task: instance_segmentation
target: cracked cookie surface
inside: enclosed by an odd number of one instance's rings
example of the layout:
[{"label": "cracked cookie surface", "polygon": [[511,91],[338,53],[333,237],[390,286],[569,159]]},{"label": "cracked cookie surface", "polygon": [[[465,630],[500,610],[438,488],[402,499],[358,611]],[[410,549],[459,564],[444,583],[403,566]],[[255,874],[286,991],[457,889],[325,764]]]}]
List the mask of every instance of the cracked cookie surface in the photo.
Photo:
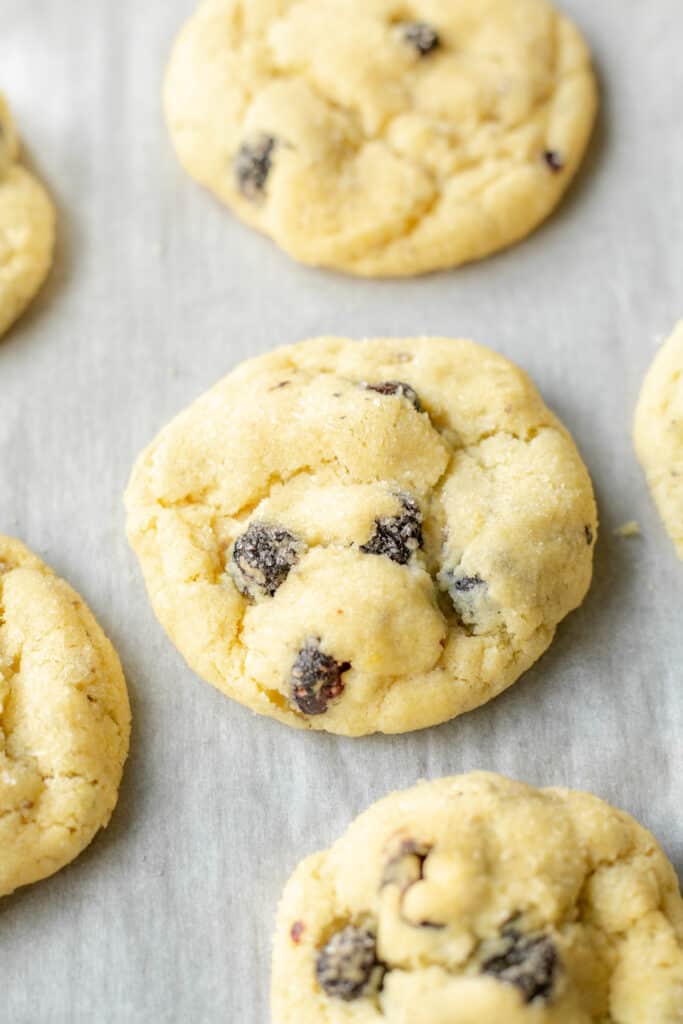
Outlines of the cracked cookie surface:
[{"label": "cracked cookie surface", "polygon": [[266,233],[298,261],[370,276],[416,274],[481,258],[526,236],[553,210],[578,168],[592,128],[597,100],[588,51],[578,31],[545,0],[367,0],[362,4],[338,0],[207,0],[186,23],[174,46],[165,82],[165,110],[173,143],[183,167],[252,226]]},{"label": "cracked cookie surface", "polygon": [[633,819],[594,796],[565,789],[535,789],[490,773],[475,773],[423,783],[380,800],[359,817],[331,848],[304,859],[288,881],[278,911],[273,951],[272,1024],[534,1024],[680,1024],[683,1020],[683,904],[675,872],[652,835]]},{"label": "cracked cookie surface", "polygon": [[661,517],[675,545],[679,558],[683,559],[683,320],[657,355],[645,378],[636,410],[634,430],[634,439],[636,450]]},{"label": "cracked cookie surface", "polygon": [[517,679],[549,646],[558,622],[581,602],[590,582],[597,525],[591,481],[569,435],[549,411],[525,374],[505,359],[473,342],[444,339],[384,339],[355,342],[339,338],[321,338],[282,348],[242,364],[167,426],[137,461],[126,496],[129,539],[137,552],[156,614],[179,650],[200,675],[250,708],[293,725],[352,735],[405,731],[439,723],[485,702]]},{"label": "cracked cookie surface", "polygon": [[52,874],[76,857],[108,821],[114,808],[129,741],[130,713],[125,682],[116,653],[81,598],[18,541],[0,535],[0,896]]},{"label": "cracked cookie surface", "polygon": [[17,133],[4,97],[0,93],[0,334],[4,333],[25,309],[44,281],[52,262],[55,228],[55,218],[53,206],[45,190],[35,177],[18,162],[19,148]]}]

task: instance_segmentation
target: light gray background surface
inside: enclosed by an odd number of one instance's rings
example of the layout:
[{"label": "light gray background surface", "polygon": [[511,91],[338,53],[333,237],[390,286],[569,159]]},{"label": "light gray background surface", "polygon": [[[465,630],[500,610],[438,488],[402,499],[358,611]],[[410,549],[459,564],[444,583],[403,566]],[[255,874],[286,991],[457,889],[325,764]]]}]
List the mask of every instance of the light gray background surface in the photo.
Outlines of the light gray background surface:
[{"label": "light gray background surface", "polygon": [[[193,8],[193,0],[0,0],[0,86],[8,93],[29,152],[59,206],[59,241],[54,272],[39,302],[0,345],[0,530],[21,537],[82,593],[115,643],[127,674],[134,716],[131,754],[113,823],[74,864],[52,878],[0,902],[0,1021],[4,1024],[124,1024],[177,1022],[266,1024],[272,916],[281,887],[300,856],[330,842],[373,798],[423,778],[485,766],[537,784],[555,783],[590,789],[634,813],[656,832],[681,872],[683,867],[682,754],[683,573],[648,498],[630,443],[632,410],[641,380],[659,341],[683,313],[683,8],[680,0],[563,0],[591,41],[601,79],[603,111],[585,168],[557,215],[527,242],[482,264],[426,278],[396,282],[363,281],[295,266],[268,241],[244,228],[182,173],[170,149],[160,111],[160,81],[171,37]],[[602,520],[593,587],[583,607],[563,624],[550,651],[523,680],[492,704],[440,728],[412,735],[351,740],[291,731],[231,703],[188,671],[152,616],[135,562],[124,539],[121,497],[133,459],[158,428],[241,359],[279,344],[323,332],[360,335],[437,333],[475,337],[523,364],[574,434],[595,480]],[[633,517],[643,524],[642,539],[615,538],[613,528]]]}]

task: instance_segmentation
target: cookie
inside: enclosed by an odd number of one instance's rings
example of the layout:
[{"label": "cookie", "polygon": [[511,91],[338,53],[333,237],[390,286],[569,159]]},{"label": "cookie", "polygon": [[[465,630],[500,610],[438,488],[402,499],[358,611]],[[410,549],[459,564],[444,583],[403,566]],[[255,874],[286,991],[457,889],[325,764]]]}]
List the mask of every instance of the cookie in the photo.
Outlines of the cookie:
[{"label": "cookie", "polygon": [[434,338],[354,341],[324,337],[279,349],[242,364],[167,426],[139,459],[127,490],[128,537],[139,558],[156,614],[179,650],[201,676],[254,710],[293,725],[351,735],[405,731],[440,723],[488,700],[516,680],[549,646],[558,622],[582,601],[590,582],[597,525],[591,481],[570,437],[550,412],[525,374],[499,355],[471,342]]},{"label": "cookie", "polygon": [[54,208],[44,188],[31,173],[18,163],[19,144],[14,124],[4,98],[0,94],[0,334],[6,331],[25,309],[42,284],[52,263],[55,229]]},{"label": "cookie", "polygon": [[116,803],[123,765],[128,751],[130,714],[125,682],[117,656],[83,600],[18,541],[0,535],[0,896],[50,875],[71,861],[88,845],[99,828],[106,826]]},{"label": "cookie", "polygon": [[296,260],[368,276],[411,275],[477,260],[524,237],[550,214],[575,174],[588,141],[596,110],[596,89],[587,48],[577,30],[545,0],[416,0],[369,0],[352,6],[345,0],[205,0],[183,28],[171,53],[163,99],[173,144],[183,167],[249,224],[268,235]]},{"label": "cookie", "polygon": [[645,379],[636,409],[634,432],[635,447],[656,504],[667,530],[674,542],[679,558],[683,559],[683,320],[657,355]]},{"label": "cookie", "polygon": [[287,883],[278,912],[273,954],[272,1015],[273,1024],[371,1024],[680,1024],[683,1020],[683,903],[675,873],[653,836],[629,816],[589,794],[563,789],[535,789],[488,772],[429,781],[382,799],[362,814],[330,849],[305,858]]}]

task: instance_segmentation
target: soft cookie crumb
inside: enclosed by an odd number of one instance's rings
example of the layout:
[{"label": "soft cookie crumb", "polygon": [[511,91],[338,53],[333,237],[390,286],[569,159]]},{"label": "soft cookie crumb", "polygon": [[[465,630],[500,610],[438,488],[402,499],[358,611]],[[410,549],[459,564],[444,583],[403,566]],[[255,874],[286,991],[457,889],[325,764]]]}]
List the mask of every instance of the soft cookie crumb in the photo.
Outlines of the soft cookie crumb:
[{"label": "soft cookie crumb", "polygon": [[634,520],[630,520],[618,527],[613,531],[615,535],[625,538],[635,537],[641,535],[641,529],[639,523]]}]

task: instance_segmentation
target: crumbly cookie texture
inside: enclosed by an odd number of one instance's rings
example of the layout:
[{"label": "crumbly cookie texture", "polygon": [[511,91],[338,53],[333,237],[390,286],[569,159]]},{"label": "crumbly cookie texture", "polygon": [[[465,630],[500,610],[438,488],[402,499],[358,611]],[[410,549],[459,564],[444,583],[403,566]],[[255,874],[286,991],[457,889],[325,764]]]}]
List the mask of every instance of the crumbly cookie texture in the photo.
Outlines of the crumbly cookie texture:
[{"label": "crumbly cookie texture", "polygon": [[0,93],[0,334],[4,333],[25,309],[44,281],[52,262],[55,231],[55,216],[53,206],[45,190],[32,174],[18,163],[19,147],[17,133],[4,97]]},{"label": "crumbly cookie texture", "polygon": [[364,0],[205,0],[183,28],[174,47],[164,85],[165,109],[173,143],[183,167],[248,223],[267,234],[298,261],[370,276],[415,274],[479,259],[526,236],[552,211],[575,174],[591,132],[598,100],[588,51],[578,31],[545,0]]},{"label": "crumbly cookie texture", "polygon": [[673,541],[679,558],[683,559],[683,321],[682,320],[657,355],[644,381],[635,414],[634,441],[638,457],[645,472],[649,486],[665,526]]},{"label": "crumbly cookie texture", "polygon": [[351,735],[412,730],[441,722],[481,704],[515,681],[549,646],[558,622],[581,602],[589,585],[598,524],[590,479],[570,437],[546,407],[526,375],[502,357],[472,342],[433,338],[354,341],[322,338],[275,350],[241,365],[166,427],[139,459],[127,490],[128,536],[139,558],[156,615],[193,669],[233,698],[289,724]]},{"label": "crumbly cookie texture", "polygon": [[117,656],[83,600],[18,541],[0,535],[0,897],[54,873],[77,856],[108,821],[114,808],[129,741],[130,713],[125,682]]},{"label": "crumbly cookie texture", "polygon": [[488,772],[430,781],[382,799],[362,814],[333,846],[302,861],[287,884],[278,911],[273,954],[272,1019],[275,1024],[523,1024],[680,1024],[683,1020],[683,905],[675,873],[653,836],[629,816],[591,795],[563,789],[538,790]]}]

